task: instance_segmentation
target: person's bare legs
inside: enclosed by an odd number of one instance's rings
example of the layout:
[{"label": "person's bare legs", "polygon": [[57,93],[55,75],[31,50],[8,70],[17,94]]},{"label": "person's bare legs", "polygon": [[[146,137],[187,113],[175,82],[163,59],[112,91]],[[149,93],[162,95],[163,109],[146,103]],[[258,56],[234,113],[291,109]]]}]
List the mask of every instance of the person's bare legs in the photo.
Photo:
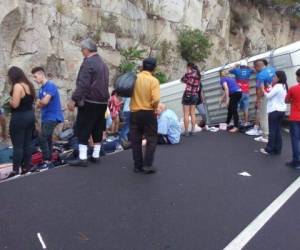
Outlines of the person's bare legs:
[{"label": "person's bare legs", "polygon": [[196,112],[196,107],[195,105],[191,105],[189,108],[189,113],[191,117],[191,121],[192,127],[191,132],[194,133],[195,131],[196,121],[196,117],[195,110]]},{"label": "person's bare legs", "polygon": [[186,133],[188,133],[189,122],[190,106],[184,105],[183,105],[184,121],[185,134]]}]

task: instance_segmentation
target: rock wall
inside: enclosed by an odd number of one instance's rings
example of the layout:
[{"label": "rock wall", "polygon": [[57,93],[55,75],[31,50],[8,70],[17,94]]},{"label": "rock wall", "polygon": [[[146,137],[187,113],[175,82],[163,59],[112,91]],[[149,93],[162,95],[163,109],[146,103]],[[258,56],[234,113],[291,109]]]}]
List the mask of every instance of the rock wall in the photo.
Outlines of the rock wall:
[{"label": "rock wall", "polygon": [[12,65],[20,66],[28,73],[33,66],[43,65],[60,87],[63,100],[67,99],[74,85],[77,73],[82,59],[79,44],[82,39],[89,36],[94,38],[99,43],[99,52],[110,67],[112,83],[121,59],[120,50],[133,46],[137,46],[147,50],[147,54],[158,56],[162,53],[162,42],[168,45],[164,47],[165,59],[159,67],[168,74],[171,80],[180,77],[185,68],[185,63],[180,57],[176,48],[178,30],[184,26],[201,29],[210,39],[213,44],[211,54],[205,63],[201,64],[201,68],[208,68],[284,45],[300,39],[300,24],[299,19],[289,16],[270,5],[262,5],[258,3],[265,1],[237,0],[1,0],[0,5],[1,12],[0,17],[0,89],[3,94],[5,86],[7,68]]}]

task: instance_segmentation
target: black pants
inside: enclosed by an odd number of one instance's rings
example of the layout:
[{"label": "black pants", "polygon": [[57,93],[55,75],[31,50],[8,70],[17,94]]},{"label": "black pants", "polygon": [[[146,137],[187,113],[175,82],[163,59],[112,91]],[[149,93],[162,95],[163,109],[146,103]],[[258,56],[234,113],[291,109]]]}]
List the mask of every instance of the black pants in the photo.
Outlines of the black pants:
[{"label": "black pants", "polygon": [[20,168],[28,170],[30,168],[32,153],[32,140],[35,124],[35,117],[33,111],[27,111],[25,112],[17,112],[13,113],[11,119],[9,127],[9,131],[13,146],[13,171],[18,173]]},{"label": "black pants", "polygon": [[54,130],[58,123],[59,122],[53,121],[44,121],[46,122],[42,122],[41,129],[41,134],[39,140],[43,155],[43,160],[46,161],[50,161],[52,156],[52,138]]},{"label": "black pants", "polygon": [[238,109],[238,105],[242,96],[242,92],[236,92],[232,94],[230,94],[230,97],[228,109],[227,119],[226,123],[229,124],[230,124],[232,117],[234,118],[234,127],[238,128],[239,124],[239,118]]},{"label": "black pants", "polygon": [[78,112],[77,116],[75,129],[75,133],[78,138],[79,144],[88,145],[88,141],[91,135],[94,143],[101,143],[103,135],[103,131],[105,131],[106,124],[105,123],[105,113],[107,108],[107,104],[97,104],[85,102],[84,106],[78,108]]},{"label": "black pants", "polygon": [[[157,143],[157,120],[156,116],[153,111],[140,111],[136,112],[132,112],[130,118],[130,135],[131,139],[133,156],[135,168],[141,168],[144,166],[152,166],[154,158],[155,151]],[[147,142],[145,154],[143,158],[142,143],[143,136],[146,138]]]},{"label": "black pants", "polygon": [[284,112],[275,111],[268,114],[269,130],[269,134],[268,143],[266,147],[266,151],[271,154],[280,154],[282,149],[282,141],[281,128],[281,124],[285,114],[285,112]]}]

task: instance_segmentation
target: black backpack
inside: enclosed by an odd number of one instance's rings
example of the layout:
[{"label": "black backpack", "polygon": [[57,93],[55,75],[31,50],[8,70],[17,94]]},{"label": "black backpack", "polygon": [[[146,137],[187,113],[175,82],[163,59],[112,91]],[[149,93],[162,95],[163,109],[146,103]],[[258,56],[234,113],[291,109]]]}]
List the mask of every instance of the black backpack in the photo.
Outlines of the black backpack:
[{"label": "black backpack", "polygon": [[129,72],[120,76],[117,80],[115,84],[115,90],[118,95],[122,97],[131,97],[133,93],[134,88],[137,77],[135,72]]}]

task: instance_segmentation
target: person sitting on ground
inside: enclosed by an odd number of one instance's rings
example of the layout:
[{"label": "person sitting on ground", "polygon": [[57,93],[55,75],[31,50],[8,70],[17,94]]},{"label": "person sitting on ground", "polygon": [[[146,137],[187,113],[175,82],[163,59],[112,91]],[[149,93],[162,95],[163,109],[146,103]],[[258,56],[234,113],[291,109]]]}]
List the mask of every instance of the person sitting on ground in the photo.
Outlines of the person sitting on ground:
[{"label": "person sitting on ground", "polygon": [[[201,75],[199,70],[197,66],[196,65],[192,63],[188,63],[187,66],[187,70],[186,74],[182,77],[181,81],[186,84],[186,86],[182,99],[183,110],[184,116],[184,123],[185,131],[182,136],[185,136],[194,135],[195,131],[196,121],[195,109],[198,102],[198,95],[200,84]],[[190,134],[188,129],[188,127],[189,129],[189,117],[191,117],[192,128]]]},{"label": "person sitting on ground", "polygon": [[242,96],[242,92],[241,89],[235,79],[235,78],[228,77],[228,72],[225,70],[221,70],[220,73],[220,84],[224,92],[221,98],[220,103],[220,104],[225,103],[225,104],[228,109],[227,119],[226,121],[227,125],[229,125],[233,116],[234,119],[234,127],[230,130],[228,131],[233,133],[238,132],[239,124],[238,104]]},{"label": "person sitting on ground", "polygon": [[268,120],[269,130],[268,143],[266,147],[261,149],[260,152],[264,154],[277,155],[281,154],[282,146],[281,124],[285,114],[287,106],[285,103],[285,98],[288,90],[287,79],[286,75],[284,71],[277,71],[273,79],[273,83],[270,92],[264,92],[267,99],[267,106]]},{"label": "person sitting on ground", "polygon": [[51,163],[52,153],[52,141],[53,133],[55,129],[58,124],[63,122],[64,120],[60,99],[59,91],[56,85],[53,81],[46,78],[46,74],[44,68],[40,67],[34,67],[31,72],[33,77],[37,84],[41,85],[39,92],[39,99],[37,100],[36,107],[41,109],[41,119],[40,144],[43,155],[44,164],[42,168],[52,168],[55,166]]},{"label": "person sitting on ground", "polygon": [[295,169],[300,170],[300,149],[299,145],[300,141],[300,70],[299,68],[296,72],[296,74],[297,84],[289,89],[288,93],[286,97],[286,103],[291,104],[289,120],[290,122],[290,134],[292,147],[292,151],[293,157],[292,161],[287,163],[286,165]]},{"label": "person sitting on ground", "polygon": [[165,104],[161,103],[158,106],[157,110],[158,120],[158,144],[176,144],[180,142],[181,127],[179,121],[179,120],[175,112],[169,109],[167,109]]},{"label": "person sitting on ground", "polygon": [[111,95],[111,96],[109,100],[109,108],[111,116],[113,122],[112,123],[112,133],[114,134],[118,133],[119,129],[120,118],[120,114],[122,102],[119,98],[115,90],[114,90]]},{"label": "person sitting on ground", "polygon": [[239,104],[240,108],[240,110],[242,110],[244,114],[244,121],[243,126],[248,126],[249,125],[248,120],[249,122],[249,115],[250,95],[250,78],[255,72],[255,70],[249,67],[248,66],[246,62],[242,62],[241,65],[236,65],[234,69],[229,70],[229,73],[234,75],[236,79],[236,80],[240,87],[242,91],[242,97]]},{"label": "person sitting on ground", "polygon": [[6,126],[7,128],[6,120],[3,109],[1,107],[0,110],[0,120],[1,132],[1,136],[4,141],[8,140],[7,139],[7,131]]}]

